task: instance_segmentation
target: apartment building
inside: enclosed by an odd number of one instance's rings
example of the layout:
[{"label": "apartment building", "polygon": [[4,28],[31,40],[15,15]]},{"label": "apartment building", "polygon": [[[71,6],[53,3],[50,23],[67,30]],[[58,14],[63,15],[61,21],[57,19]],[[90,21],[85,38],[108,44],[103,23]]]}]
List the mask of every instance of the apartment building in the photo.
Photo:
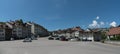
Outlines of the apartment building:
[{"label": "apartment building", "polygon": [[31,22],[27,23],[24,23],[21,19],[19,20],[12,21],[6,22],[0,22],[0,40],[10,40],[11,38],[18,39],[22,39],[28,37],[33,37],[31,36],[38,37],[43,37],[49,35],[49,32],[46,30],[48,29],[46,29],[42,26],[38,24],[32,22],[31,24]]},{"label": "apartment building", "polygon": [[12,28],[12,37],[16,39],[21,39],[27,37],[29,33],[29,29],[27,24],[25,23],[20,22],[20,20],[15,20],[17,21],[11,21],[6,23],[8,26]]},{"label": "apartment building", "polygon": [[42,37],[50,34],[48,32],[47,30],[48,29],[46,29],[42,26],[33,22],[29,22],[26,24],[31,25],[31,34],[37,37]]},{"label": "apartment building", "polygon": [[5,24],[5,22],[0,22],[0,40],[10,40],[10,39],[12,36],[12,29]]}]

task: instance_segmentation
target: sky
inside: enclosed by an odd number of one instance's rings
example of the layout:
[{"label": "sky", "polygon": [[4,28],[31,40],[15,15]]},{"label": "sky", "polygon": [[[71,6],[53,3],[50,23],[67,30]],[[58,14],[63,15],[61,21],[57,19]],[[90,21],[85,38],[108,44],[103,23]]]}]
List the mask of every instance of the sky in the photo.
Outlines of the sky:
[{"label": "sky", "polygon": [[60,29],[70,28],[72,27],[79,26],[84,29],[89,28],[104,28],[112,26],[116,27],[116,26],[120,24],[120,0],[0,0],[0,20],[1,22],[5,22],[11,20],[22,19],[26,22],[28,21],[32,21],[43,26],[50,31]]}]

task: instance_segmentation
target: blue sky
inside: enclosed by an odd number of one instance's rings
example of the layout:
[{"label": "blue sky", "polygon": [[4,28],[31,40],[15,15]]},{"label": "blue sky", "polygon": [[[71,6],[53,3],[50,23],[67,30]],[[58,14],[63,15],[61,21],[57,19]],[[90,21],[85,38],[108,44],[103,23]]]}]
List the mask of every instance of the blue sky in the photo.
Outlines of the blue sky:
[{"label": "blue sky", "polygon": [[68,28],[76,26],[80,26],[85,29],[86,28],[90,27],[91,28],[96,27],[94,28],[99,27],[105,27],[116,26],[120,24],[120,0],[0,0],[0,21],[6,22],[6,21],[19,19],[23,19],[25,21],[32,21],[37,23],[43,26],[49,30],[53,30],[60,29]]}]

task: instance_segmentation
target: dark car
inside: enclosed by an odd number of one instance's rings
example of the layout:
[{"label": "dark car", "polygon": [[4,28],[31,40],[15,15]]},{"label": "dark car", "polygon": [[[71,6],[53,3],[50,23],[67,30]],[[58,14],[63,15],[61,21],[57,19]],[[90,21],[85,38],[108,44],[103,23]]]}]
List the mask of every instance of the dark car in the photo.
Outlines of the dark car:
[{"label": "dark car", "polygon": [[54,38],[52,37],[48,37],[48,40],[54,40]]},{"label": "dark car", "polygon": [[32,39],[30,38],[26,38],[22,41],[25,42],[32,42]]},{"label": "dark car", "polygon": [[63,41],[68,41],[68,39],[66,37],[62,36],[60,36],[60,40]]},{"label": "dark car", "polygon": [[35,37],[31,37],[32,40],[39,40]]},{"label": "dark car", "polygon": [[60,37],[56,37],[55,40],[60,40]]}]

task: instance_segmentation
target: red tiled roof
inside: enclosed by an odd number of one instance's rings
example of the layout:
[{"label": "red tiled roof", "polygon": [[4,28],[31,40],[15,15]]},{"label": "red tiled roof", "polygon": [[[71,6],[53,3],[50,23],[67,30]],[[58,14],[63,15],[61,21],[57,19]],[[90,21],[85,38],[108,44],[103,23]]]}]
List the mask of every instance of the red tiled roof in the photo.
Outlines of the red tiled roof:
[{"label": "red tiled roof", "polygon": [[109,29],[109,32],[107,32],[107,35],[113,35],[120,34],[120,27],[117,27]]}]

